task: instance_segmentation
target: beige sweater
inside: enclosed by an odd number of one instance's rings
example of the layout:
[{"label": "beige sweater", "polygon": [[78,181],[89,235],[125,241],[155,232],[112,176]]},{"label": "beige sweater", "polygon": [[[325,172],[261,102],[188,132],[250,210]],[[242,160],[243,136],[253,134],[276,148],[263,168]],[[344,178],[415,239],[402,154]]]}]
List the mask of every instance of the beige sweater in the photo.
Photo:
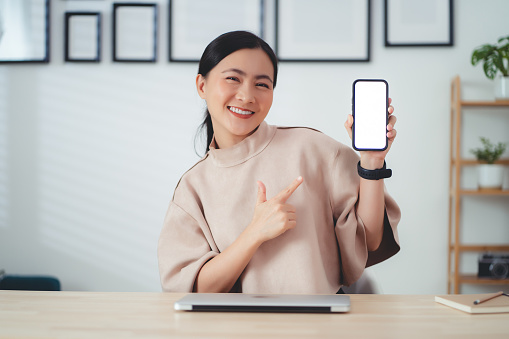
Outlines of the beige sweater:
[{"label": "beige sweater", "polygon": [[358,156],[352,149],[315,130],[304,128],[283,128],[269,125],[263,122],[253,134],[232,148],[224,149],[211,148],[204,158],[182,176],[167,212],[158,245],[159,268],[163,291],[192,292],[198,272],[205,263],[230,245],[252,220],[257,194],[257,180],[261,180],[267,187],[267,199],[271,198],[285,188],[301,174],[304,180],[287,202],[295,206],[297,211],[297,227],[261,245],[242,274],[233,290],[248,293],[336,293],[342,285],[349,285],[359,278],[365,267],[381,262],[399,251],[396,227],[400,218],[400,210],[394,200],[386,193],[385,199],[386,213],[382,244],[376,252],[368,252],[363,222],[356,214],[359,186],[359,177],[356,170]]}]

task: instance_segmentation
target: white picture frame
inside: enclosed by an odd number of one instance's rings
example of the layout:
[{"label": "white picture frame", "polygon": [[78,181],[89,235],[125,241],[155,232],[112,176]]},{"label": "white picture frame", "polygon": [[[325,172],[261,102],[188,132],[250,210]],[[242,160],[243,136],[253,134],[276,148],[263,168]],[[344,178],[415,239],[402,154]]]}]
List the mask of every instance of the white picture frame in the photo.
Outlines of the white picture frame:
[{"label": "white picture frame", "polygon": [[113,3],[113,61],[118,62],[157,62],[157,19],[158,15],[156,3]]},{"label": "white picture frame", "polygon": [[385,47],[428,47],[453,46],[453,0],[447,0],[425,1],[407,0],[384,0],[385,14]]},{"label": "white picture frame", "polygon": [[263,38],[263,8],[264,0],[169,0],[169,62],[198,62],[205,48],[213,39],[226,32],[237,30],[249,31]]},{"label": "white picture frame", "polygon": [[65,53],[64,58],[66,62],[99,62],[101,59],[101,14],[98,12],[65,12]]},{"label": "white picture frame", "polygon": [[49,63],[50,59],[50,40],[51,32],[50,28],[51,0],[40,0],[36,1],[20,0],[2,0],[0,3],[0,64],[9,63]]},{"label": "white picture frame", "polygon": [[311,62],[365,62],[370,61],[370,27],[371,5],[370,0],[316,0],[312,1],[300,0],[276,0],[276,53],[280,61]]}]

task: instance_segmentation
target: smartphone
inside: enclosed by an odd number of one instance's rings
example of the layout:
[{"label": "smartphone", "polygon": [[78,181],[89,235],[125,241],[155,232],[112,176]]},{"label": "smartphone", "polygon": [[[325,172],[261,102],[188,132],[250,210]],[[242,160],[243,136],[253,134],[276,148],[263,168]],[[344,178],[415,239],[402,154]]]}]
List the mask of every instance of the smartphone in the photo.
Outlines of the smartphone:
[{"label": "smartphone", "polygon": [[354,121],[352,128],[352,145],[355,150],[360,151],[382,151],[387,149],[388,145],[387,131],[388,117],[388,95],[389,87],[387,81],[380,79],[358,79],[353,82],[352,112]]}]

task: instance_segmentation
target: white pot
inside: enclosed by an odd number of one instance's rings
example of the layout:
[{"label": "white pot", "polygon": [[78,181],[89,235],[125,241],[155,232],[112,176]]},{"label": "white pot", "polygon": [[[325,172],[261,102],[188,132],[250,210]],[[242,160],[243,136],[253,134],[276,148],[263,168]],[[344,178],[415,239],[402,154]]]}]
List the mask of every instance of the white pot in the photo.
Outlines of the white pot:
[{"label": "white pot", "polygon": [[509,100],[509,76],[502,76],[500,75],[496,77],[495,82],[495,99],[498,100]]},{"label": "white pot", "polygon": [[504,178],[504,166],[499,164],[479,164],[478,167],[478,181],[479,189],[502,189],[503,182]]}]

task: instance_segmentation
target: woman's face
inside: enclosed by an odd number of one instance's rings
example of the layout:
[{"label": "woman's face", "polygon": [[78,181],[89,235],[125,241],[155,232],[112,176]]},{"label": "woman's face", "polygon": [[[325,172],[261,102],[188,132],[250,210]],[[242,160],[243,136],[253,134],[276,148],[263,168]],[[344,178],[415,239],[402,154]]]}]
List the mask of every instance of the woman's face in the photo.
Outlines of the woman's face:
[{"label": "woman's face", "polygon": [[201,98],[206,100],[207,106],[211,116],[216,141],[218,148],[228,148],[238,143],[251,134],[266,117],[273,102],[273,86],[274,70],[272,62],[266,53],[261,49],[241,49],[229,55],[222,60],[204,77],[199,74],[196,79],[197,89]]}]

